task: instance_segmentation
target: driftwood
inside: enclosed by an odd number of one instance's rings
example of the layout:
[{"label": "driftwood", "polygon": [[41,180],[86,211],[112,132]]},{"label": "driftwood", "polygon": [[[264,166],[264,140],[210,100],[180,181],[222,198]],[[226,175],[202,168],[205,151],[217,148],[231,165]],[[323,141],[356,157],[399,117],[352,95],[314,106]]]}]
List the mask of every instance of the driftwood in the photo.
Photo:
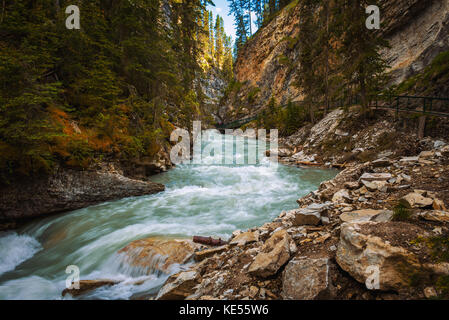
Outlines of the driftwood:
[{"label": "driftwood", "polygon": [[317,163],[306,161],[296,161],[296,164],[310,166],[323,166],[323,164],[321,163]]},{"label": "driftwood", "polygon": [[221,238],[217,239],[215,239],[211,237],[193,236],[193,242],[202,244],[206,245],[215,246],[221,246],[227,244],[227,242],[222,240]]}]

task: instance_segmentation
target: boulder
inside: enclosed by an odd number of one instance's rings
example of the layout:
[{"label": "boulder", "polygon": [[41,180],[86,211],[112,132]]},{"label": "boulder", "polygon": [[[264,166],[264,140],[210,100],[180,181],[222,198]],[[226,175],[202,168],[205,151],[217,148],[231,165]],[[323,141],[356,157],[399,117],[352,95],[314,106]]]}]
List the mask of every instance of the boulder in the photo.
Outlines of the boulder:
[{"label": "boulder", "polygon": [[434,199],[432,206],[433,209],[436,210],[447,211],[447,210],[443,201],[439,199]]},{"label": "boulder", "polygon": [[112,280],[108,279],[103,279],[99,280],[80,280],[79,283],[79,287],[77,290],[76,288],[70,289],[67,288],[63,290],[62,295],[63,296],[67,295],[65,294],[69,294],[73,297],[76,297],[82,295],[86,293],[94,290],[101,287],[107,286],[111,286],[119,283],[119,281]]},{"label": "boulder", "polygon": [[349,181],[344,183],[344,187],[347,189],[352,190],[358,189],[360,187],[360,183],[357,181]]},{"label": "boulder", "polygon": [[248,231],[239,234],[232,239],[229,244],[232,245],[244,246],[245,245],[249,243],[255,242],[259,241],[259,232],[257,231],[251,232],[253,231]]},{"label": "boulder", "polygon": [[156,298],[158,300],[182,300],[192,294],[194,290],[193,288],[198,284],[199,274],[195,271],[185,271],[177,273],[171,276],[160,290]]},{"label": "boulder", "polygon": [[364,173],[360,178],[360,180],[371,181],[387,181],[392,178],[392,175],[389,173]]},{"label": "boulder", "polygon": [[319,258],[297,257],[299,258],[292,259],[286,266],[282,276],[282,298],[286,300],[303,300],[324,299],[329,298],[330,292],[332,288],[332,283],[330,274],[333,269],[332,264],[328,258]]},{"label": "boulder", "polygon": [[253,275],[265,278],[275,274],[290,258],[291,254],[291,244],[292,240],[286,230],[281,229],[273,234],[265,243],[262,247],[259,253],[249,267],[248,272]]},{"label": "boulder", "polygon": [[13,221],[74,210],[94,205],[103,202],[133,196],[139,196],[161,192],[165,189],[164,185],[147,181],[134,180],[124,176],[113,168],[106,168],[99,171],[87,170],[76,170],[64,168],[57,168],[49,175],[26,179],[18,179],[5,186],[0,186],[0,220],[9,220]]},{"label": "boulder", "polygon": [[125,261],[132,266],[142,268],[148,273],[156,271],[168,273],[171,266],[175,264],[182,264],[187,262],[193,256],[195,249],[200,246],[190,241],[192,240],[167,239],[155,237],[137,240],[132,242],[117,252],[125,255]]},{"label": "boulder", "polygon": [[359,210],[357,210],[349,212],[342,213],[339,218],[344,222],[368,221],[369,221],[376,216],[380,214],[384,210],[363,209]]},{"label": "boulder", "polygon": [[374,192],[379,190],[380,191],[386,190],[387,184],[387,182],[382,180],[378,181],[371,181],[361,180],[361,181],[363,184],[369,191]]},{"label": "boulder", "polygon": [[228,248],[228,246],[220,246],[222,247],[217,247],[203,250],[199,251],[196,251],[194,257],[195,261],[201,261],[216,254],[221,253],[227,250]]},{"label": "boulder", "polygon": [[314,210],[310,210],[306,208],[300,208],[302,209],[297,209],[289,211],[286,216],[293,216],[293,226],[310,225],[317,225],[320,223],[321,219],[321,215],[319,211]]},{"label": "boulder", "polygon": [[391,160],[385,158],[382,158],[375,160],[372,162],[371,163],[372,167],[376,168],[381,167],[387,167],[392,165],[392,164]]},{"label": "boulder", "polygon": [[409,163],[417,162],[419,161],[419,157],[417,156],[413,156],[411,157],[404,157],[400,159],[400,162]]},{"label": "boulder", "polygon": [[348,190],[344,189],[341,189],[334,194],[332,198],[332,202],[336,202],[337,203],[349,201],[351,200],[351,198],[349,194]]},{"label": "boulder", "polygon": [[401,202],[405,204],[407,207],[412,208],[420,208],[431,207],[433,203],[433,199],[424,197],[424,196],[416,192],[412,192],[401,198]]},{"label": "boulder", "polygon": [[423,151],[419,154],[419,158],[422,159],[428,159],[434,157],[435,153],[435,151]]},{"label": "boulder", "polygon": [[[341,225],[340,242],[337,249],[336,260],[340,267],[347,272],[359,282],[367,284],[367,280],[371,280],[375,270],[378,270],[378,286],[367,286],[368,289],[393,290],[399,290],[410,285],[410,278],[412,274],[422,271],[421,266],[418,259],[415,255],[404,248],[393,246],[388,242],[376,236],[361,233],[359,227],[362,224],[345,223]],[[364,223],[377,224],[373,222],[362,222]]]},{"label": "boulder", "polygon": [[449,212],[445,211],[435,210],[429,210],[431,211],[427,211],[419,213],[419,215],[422,219],[431,221],[440,222],[444,222],[448,223],[449,221]]}]

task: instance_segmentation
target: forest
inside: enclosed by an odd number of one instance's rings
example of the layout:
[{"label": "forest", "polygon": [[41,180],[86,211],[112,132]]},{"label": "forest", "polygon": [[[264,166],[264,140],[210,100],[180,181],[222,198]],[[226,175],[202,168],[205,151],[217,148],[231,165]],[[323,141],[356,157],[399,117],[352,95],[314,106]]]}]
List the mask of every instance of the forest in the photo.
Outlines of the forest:
[{"label": "forest", "polygon": [[0,181],[7,184],[17,177],[48,173],[57,165],[79,168],[85,168],[97,161],[107,158],[124,160],[144,156],[154,156],[167,141],[173,126],[188,127],[192,119],[211,120],[204,108],[204,93],[198,81],[213,67],[225,78],[232,78],[232,39],[224,33],[222,17],[215,16],[205,8],[213,2],[200,0],[178,1],[143,0],[110,0],[78,1],[81,18],[81,30],[70,30],[65,27],[67,1],[41,0],[8,0],[2,2],[0,21]]}]

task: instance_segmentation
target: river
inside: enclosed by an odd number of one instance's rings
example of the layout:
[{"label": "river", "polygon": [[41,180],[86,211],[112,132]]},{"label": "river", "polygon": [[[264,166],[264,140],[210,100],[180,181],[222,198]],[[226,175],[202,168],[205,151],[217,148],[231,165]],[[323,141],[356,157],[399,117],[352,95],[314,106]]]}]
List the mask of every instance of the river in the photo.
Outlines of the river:
[{"label": "river", "polygon": [[[61,293],[65,286],[67,265],[79,266],[81,279],[108,279],[121,280],[121,284],[105,289],[98,289],[84,298],[103,299],[130,299],[156,293],[168,276],[164,274],[147,274],[126,264],[122,256],[116,252],[133,240],[153,236],[184,238],[195,235],[214,236],[227,239],[234,230],[259,226],[279,215],[280,211],[296,208],[298,198],[317,188],[322,181],[333,178],[338,171],[332,170],[295,168],[282,165],[272,166],[266,158],[253,165],[180,165],[167,172],[153,176],[152,181],[166,184],[166,191],[158,194],[111,201],[74,211],[42,218],[14,231],[0,233],[0,299],[62,299]],[[249,139],[248,144],[255,144],[256,140]],[[229,140],[234,136],[223,136]],[[265,150],[258,150],[261,155]]]}]

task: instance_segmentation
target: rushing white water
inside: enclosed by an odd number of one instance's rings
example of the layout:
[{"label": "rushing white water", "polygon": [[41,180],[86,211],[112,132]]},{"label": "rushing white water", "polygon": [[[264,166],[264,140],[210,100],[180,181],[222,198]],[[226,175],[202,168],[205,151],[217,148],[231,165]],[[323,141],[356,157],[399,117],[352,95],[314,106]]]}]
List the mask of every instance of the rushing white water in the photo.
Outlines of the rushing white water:
[{"label": "rushing white water", "polygon": [[[48,217],[22,228],[15,233],[0,233],[0,299],[60,299],[67,275],[65,271],[68,265],[79,266],[81,279],[108,279],[123,280],[120,284],[107,288],[99,288],[83,298],[118,299],[136,298],[155,294],[169,275],[149,274],[129,266],[117,251],[133,240],[153,236],[176,237],[184,238],[198,235],[228,238],[232,231],[261,225],[277,216],[281,211],[297,208],[296,199],[317,188],[320,182],[332,178],[337,172],[333,170],[305,169],[283,166],[270,166],[266,159],[255,165],[180,165],[168,172],[154,176],[152,180],[166,185],[166,191],[158,194],[124,199],[104,203],[59,215]],[[231,135],[225,139],[234,139]],[[255,143],[255,139],[248,142]]]}]

